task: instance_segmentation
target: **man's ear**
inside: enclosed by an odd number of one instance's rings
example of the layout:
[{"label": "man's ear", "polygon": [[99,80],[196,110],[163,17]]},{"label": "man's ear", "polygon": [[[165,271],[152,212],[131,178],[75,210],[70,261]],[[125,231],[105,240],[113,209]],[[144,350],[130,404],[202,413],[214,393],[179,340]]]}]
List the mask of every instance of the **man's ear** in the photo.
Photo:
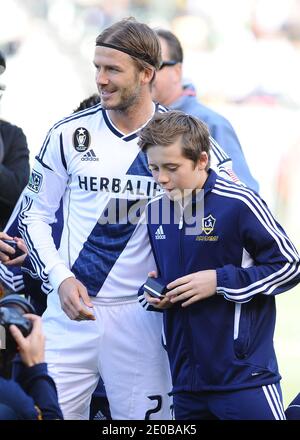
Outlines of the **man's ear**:
[{"label": "man's ear", "polygon": [[150,83],[155,74],[155,70],[154,69],[149,67],[144,69],[140,72],[141,83],[142,85]]}]

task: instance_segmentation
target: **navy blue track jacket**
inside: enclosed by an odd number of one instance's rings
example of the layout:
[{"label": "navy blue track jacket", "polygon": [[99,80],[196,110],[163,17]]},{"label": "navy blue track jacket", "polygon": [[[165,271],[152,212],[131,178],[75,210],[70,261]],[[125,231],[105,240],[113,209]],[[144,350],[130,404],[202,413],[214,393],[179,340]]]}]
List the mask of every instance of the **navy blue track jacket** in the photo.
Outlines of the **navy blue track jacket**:
[{"label": "navy blue track jacket", "polygon": [[[218,177],[211,169],[204,187],[204,217],[200,222],[200,228],[187,236],[187,231],[193,224],[193,216],[199,221],[195,215],[203,190],[193,199],[190,208],[186,207],[183,214],[178,203],[170,201],[166,195],[161,195],[149,202],[146,213],[150,240],[157,264],[159,279],[165,284],[185,275],[202,270],[217,269],[217,294],[183,309],[179,303],[164,312],[164,327],[173,380],[173,392],[185,391],[232,390],[271,384],[280,380],[273,342],[276,312],[274,296],[295,286],[300,280],[299,255],[281,227],[274,219],[263,200],[253,191]],[[169,225],[162,213],[168,211],[169,205],[171,212]],[[146,300],[140,295],[140,303],[147,308]]]}]

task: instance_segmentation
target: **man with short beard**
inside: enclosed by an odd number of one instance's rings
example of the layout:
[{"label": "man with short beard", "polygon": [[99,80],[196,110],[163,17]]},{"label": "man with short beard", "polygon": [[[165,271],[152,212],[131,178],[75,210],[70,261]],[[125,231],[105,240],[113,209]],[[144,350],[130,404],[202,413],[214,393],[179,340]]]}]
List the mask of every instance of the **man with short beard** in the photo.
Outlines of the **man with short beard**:
[{"label": "man with short beard", "polygon": [[[97,36],[94,60],[96,71],[96,82],[102,103],[71,115],[54,125],[48,134],[33,167],[32,174],[24,197],[23,210],[20,216],[20,228],[29,250],[31,259],[45,285],[51,286],[44,317],[44,327],[47,338],[46,355],[50,373],[56,382],[62,410],[66,419],[88,419],[90,400],[100,374],[104,381],[113,419],[169,419],[171,382],[167,356],[161,344],[162,317],[158,314],[145,312],[138,303],[137,292],[154,263],[147,237],[145,225],[138,226],[127,219],[128,210],[136,203],[147,199],[159,191],[150,175],[144,153],[140,153],[137,144],[137,132],[160,108],[151,101],[150,85],[161,61],[160,46],[156,35],[148,26],[133,19],[126,19],[112,25]],[[58,252],[53,242],[50,225],[53,221],[62,197],[64,208],[64,227]],[[117,214],[115,219],[106,218],[107,212]]]}]

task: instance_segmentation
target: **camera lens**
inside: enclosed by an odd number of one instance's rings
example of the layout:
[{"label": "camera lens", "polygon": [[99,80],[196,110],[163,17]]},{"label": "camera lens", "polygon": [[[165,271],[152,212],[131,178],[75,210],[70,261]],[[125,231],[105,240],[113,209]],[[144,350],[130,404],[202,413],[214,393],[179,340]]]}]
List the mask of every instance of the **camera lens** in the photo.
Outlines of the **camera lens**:
[{"label": "camera lens", "polygon": [[17,349],[16,343],[9,330],[10,325],[16,325],[23,335],[25,337],[29,335],[32,329],[32,322],[22,315],[26,313],[35,313],[34,307],[22,296],[15,294],[9,294],[0,300],[0,324],[4,329],[4,340],[0,343],[4,342],[3,350],[0,350],[0,369],[1,373],[4,377],[9,378],[11,374],[12,360],[16,353]]},{"label": "camera lens", "polygon": [[17,309],[21,314],[27,313],[31,313],[35,314],[36,313],[34,307],[30,304],[28,300],[20,295],[16,294],[9,294],[0,300],[0,307],[4,307]]},{"label": "camera lens", "polygon": [[[9,344],[15,345],[14,341],[8,331],[9,326],[13,324],[17,326],[24,336],[26,336],[31,332],[32,326],[32,322],[23,316],[26,313],[31,313],[35,314],[35,310],[28,300],[23,297],[15,294],[11,294],[6,296],[0,300],[0,323],[6,330],[7,340]],[[9,342],[11,340],[12,338],[12,342]]]}]

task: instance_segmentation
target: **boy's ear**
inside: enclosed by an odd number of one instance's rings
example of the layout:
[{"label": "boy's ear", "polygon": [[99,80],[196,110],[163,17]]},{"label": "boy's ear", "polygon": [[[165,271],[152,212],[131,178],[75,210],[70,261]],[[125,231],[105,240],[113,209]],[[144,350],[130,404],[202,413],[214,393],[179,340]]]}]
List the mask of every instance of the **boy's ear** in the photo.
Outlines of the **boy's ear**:
[{"label": "boy's ear", "polygon": [[202,152],[198,161],[198,164],[199,170],[202,170],[206,168],[208,163],[208,154],[206,152]]}]

